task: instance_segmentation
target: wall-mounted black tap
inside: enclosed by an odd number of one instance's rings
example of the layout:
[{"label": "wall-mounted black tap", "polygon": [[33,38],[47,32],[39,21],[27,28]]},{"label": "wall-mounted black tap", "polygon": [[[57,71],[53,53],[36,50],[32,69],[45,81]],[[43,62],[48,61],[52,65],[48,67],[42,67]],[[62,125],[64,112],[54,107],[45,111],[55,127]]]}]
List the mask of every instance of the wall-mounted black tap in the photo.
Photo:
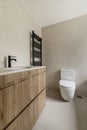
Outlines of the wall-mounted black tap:
[{"label": "wall-mounted black tap", "polygon": [[12,56],[8,55],[8,67],[11,67],[11,62],[12,60],[17,61],[16,56]]}]

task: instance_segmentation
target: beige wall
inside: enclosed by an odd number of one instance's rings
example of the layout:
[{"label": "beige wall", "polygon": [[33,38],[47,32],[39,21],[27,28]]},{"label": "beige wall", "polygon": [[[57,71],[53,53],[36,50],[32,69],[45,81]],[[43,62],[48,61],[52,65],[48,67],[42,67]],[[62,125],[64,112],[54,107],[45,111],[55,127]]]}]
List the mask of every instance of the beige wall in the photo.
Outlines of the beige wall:
[{"label": "beige wall", "polygon": [[30,65],[30,33],[33,29],[39,35],[41,35],[41,28],[39,26],[32,18],[28,13],[20,2],[20,0],[0,0],[0,67],[3,67],[4,65],[4,57],[7,57],[9,55],[15,55],[17,58],[17,62],[13,62],[13,66],[21,66]]},{"label": "beige wall", "polygon": [[45,27],[42,30],[43,34],[43,42],[45,46],[46,55],[44,52],[45,58],[44,64],[46,64],[47,68],[47,87],[54,89],[56,89],[58,86],[59,75],[58,72],[61,68],[72,68],[76,70],[77,72],[77,76],[76,80],[77,86],[81,87],[81,89],[86,90],[87,90],[87,82],[86,84],[87,78],[87,16],[83,16],[81,17],[64,22],[57,24]]}]

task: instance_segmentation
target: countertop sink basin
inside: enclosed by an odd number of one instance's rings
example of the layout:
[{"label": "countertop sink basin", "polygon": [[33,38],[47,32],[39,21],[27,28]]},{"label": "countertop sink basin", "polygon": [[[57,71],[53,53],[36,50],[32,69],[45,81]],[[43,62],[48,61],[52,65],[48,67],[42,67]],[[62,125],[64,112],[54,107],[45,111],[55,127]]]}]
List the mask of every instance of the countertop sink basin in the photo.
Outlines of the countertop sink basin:
[{"label": "countertop sink basin", "polygon": [[18,67],[4,68],[0,68],[0,76],[3,75],[10,74],[18,72],[26,71],[34,69],[36,69],[40,66],[21,66],[23,67]]},{"label": "countertop sink basin", "polygon": [[0,73],[4,73],[7,72],[20,70],[24,69],[28,69],[32,67],[13,67],[11,68],[0,68]]},{"label": "countertop sink basin", "polygon": [[21,69],[22,68],[0,68],[0,73],[5,73],[6,72],[13,71]]}]

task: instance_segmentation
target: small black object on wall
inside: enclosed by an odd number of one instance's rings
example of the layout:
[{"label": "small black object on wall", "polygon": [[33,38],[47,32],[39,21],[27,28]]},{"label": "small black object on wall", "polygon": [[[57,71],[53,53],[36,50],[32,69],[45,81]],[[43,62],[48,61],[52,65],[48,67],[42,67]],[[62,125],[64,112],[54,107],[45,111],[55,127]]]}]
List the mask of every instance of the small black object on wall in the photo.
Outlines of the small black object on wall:
[{"label": "small black object on wall", "polygon": [[35,35],[34,31],[32,31],[32,65],[35,66],[42,66],[42,38],[40,38],[36,33]]}]

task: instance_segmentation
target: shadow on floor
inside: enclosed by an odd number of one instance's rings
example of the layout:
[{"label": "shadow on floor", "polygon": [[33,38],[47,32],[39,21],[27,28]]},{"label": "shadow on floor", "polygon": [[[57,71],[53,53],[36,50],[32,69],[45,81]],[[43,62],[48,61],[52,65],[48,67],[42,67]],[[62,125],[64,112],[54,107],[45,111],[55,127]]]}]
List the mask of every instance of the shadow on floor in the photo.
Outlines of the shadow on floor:
[{"label": "shadow on floor", "polygon": [[61,101],[63,102],[63,100],[60,94],[60,91],[58,90],[50,90],[48,89],[46,93],[46,96],[51,99]]}]

